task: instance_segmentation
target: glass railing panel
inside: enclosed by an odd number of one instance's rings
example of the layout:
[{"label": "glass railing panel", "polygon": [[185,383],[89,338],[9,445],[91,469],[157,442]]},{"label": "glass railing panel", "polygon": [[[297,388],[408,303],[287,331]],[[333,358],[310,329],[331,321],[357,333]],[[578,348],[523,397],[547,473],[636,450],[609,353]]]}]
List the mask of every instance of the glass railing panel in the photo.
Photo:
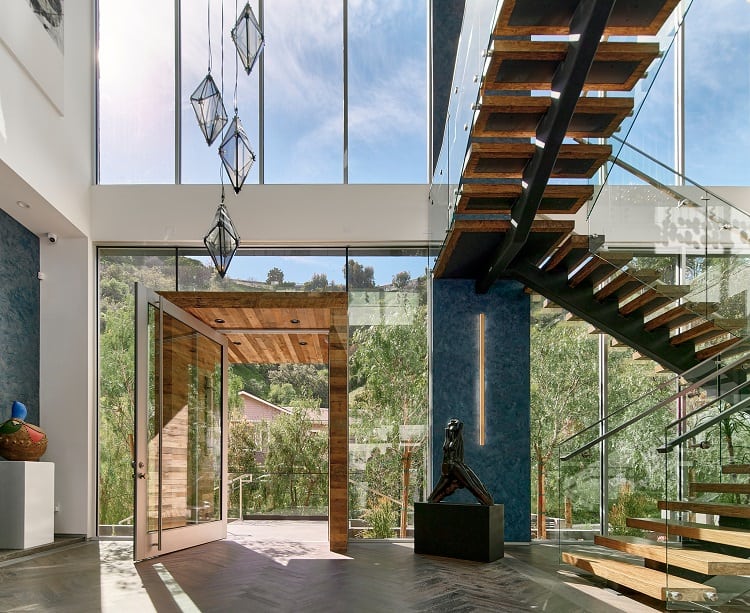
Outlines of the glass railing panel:
[{"label": "glass railing panel", "polygon": [[[748,332],[747,288],[750,281],[750,257],[746,255],[750,230],[750,216],[727,202],[709,195],[712,205],[699,204],[706,195],[705,189],[652,185],[633,186],[604,186],[599,197],[599,203],[589,219],[589,233],[592,237],[592,248],[598,256],[627,272],[643,279],[644,285],[672,300],[652,303],[655,307],[643,309],[645,322],[658,317],[679,305],[697,317],[691,320],[685,316],[662,325],[674,335],[709,321],[726,334],[695,334],[696,349],[745,336]],[[625,300],[637,299],[644,290],[629,294]],[[668,272],[667,259],[672,258],[672,269]],[[631,261],[626,258],[627,254],[633,254]],[[602,286],[611,280],[602,279]]]},{"label": "glass railing panel", "polygon": [[465,157],[473,123],[477,99],[484,71],[499,3],[495,0],[466,0],[461,31],[458,43],[446,123],[438,162],[433,175],[433,186],[441,186],[433,190],[432,198],[433,204],[438,203],[448,206],[448,217],[446,223],[446,229],[452,218],[457,190],[460,181]]},{"label": "glass railing panel", "polygon": [[[750,383],[745,358],[733,361],[734,367],[723,372],[714,379],[685,397],[680,416],[665,427],[662,449],[668,485],[662,513],[672,532],[667,544],[673,567],[678,568],[684,555],[705,556],[704,552],[724,555],[721,569],[711,573],[702,573],[692,578],[707,587],[703,598],[684,599],[667,604],[669,609],[685,609],[687,600],[693,600],[696,607],[718,607],[721,611],[747,610],[750,587],[747,564],[750,551],[750,484],[748,478],[750,459]],[[676,585],[672,591],[680,593]]]},{"label": "glass railing panel", "polygon": [[287,517],[294,518],[302,517],[328,519],[328,474],[316,472],[236,474],[230,475],[229,510],[229,517],[243,519],[283,518]]}]

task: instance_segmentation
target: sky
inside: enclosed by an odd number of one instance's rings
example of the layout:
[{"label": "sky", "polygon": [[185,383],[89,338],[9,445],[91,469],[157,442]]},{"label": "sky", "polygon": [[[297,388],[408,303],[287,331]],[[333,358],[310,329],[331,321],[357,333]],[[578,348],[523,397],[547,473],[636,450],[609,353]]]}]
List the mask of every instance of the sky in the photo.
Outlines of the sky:
[{"label": "sky", "polygon": [[[264,95],[265,106],[263,163],[266,183],[343,183],[343,152],[343,1],[276,0],[265,3]],[[426,144],[427,116],[426,0],[391,0],[383,4],[367,0],[348,0],[349,64],[349,183],[427,183]],[[101,183],[174,183],[174,67],[173,2],[100,0]],[[259,89],[258,64],[249,76],[235,66],[236,53],[228,34],[235,21],[235,3],[223,0],[182,3],[182,89],[179,104],[182,116],[183,183],[218,183],[219,177],[218,141],[209,149],[199,129],[188,98],[208,71],[210,57],[212,77],[223,91],[224,104],[231,121],[235,105],[254,152],[260,156],[258,116]],[[246,181],[258,182],[259,165],[257,161]]]},{"label": "sky", "polygon": [[[284,281],[289,282],[303,283],[310,280],[314,274],[326,274],[329,283],[344,284],[345,255],[334,256],[312,255],[296,256],[292,255],[276,256],[237,256],[232,260],[228,274],[232,279],[266,281],[268,271],[276,266],[284,272]],[[365,267],[373,266],[376,286],[390,285],[395,274],[404,271],[408,271],[413,279],[425,274],[425,269],[430,267],[426,257],[410,256],[389,257],[385,256],[362,256],[352,255],[350,259],[355,260]],[[209,256],[190,256],[208,266],[212,266]]]}]

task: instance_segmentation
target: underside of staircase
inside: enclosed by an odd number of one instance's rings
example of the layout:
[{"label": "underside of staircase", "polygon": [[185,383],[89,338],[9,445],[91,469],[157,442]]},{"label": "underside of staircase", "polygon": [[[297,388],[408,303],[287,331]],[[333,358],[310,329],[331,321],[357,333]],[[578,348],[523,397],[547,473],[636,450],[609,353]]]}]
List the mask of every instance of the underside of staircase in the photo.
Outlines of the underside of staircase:
[{"label": "underside of staircase", "polygon": [[[603,237],[575,235],[572,217],[594,194],[594,186],[587,183],[608,160],[613,152],[609,144],[588,144],[585,139],[607,139],[633,110],[634,100],[627,94],[659,55],[659,43],[650,41],[676,6],[678,0],[569,0],[562,2],[540,2],[536,0],[506,0],[499,11],[481,84],[451,224],[433,272],[435,278],[473,279],[480,294],[486,292],[498,278],[514,279],[645,357],[655,360],[662,368],[679,374],[734,344],[744,323],[717,319],[710,304],[685,302],[688,287],[663,284],[653,270],[641,270],[630,263],[631,255],[602,251]],[[610,42],[607,38],[620,35],[633,36],[633,42]]]},{"label": "underside of staircase", "polygon": [[[737,343],[744,323],[717,319],[714,304],[687,301],[688,287],[661,283],[658,271],[639,268],[631,254],[603,250],[603,237],[575,235],[573,217],[595,193],[589,181],[611,157],[612,148],[604,142],[633,110],[634,100],[627,95],[660,53],[654,36],[677,5],[679,0],[562,0],[554,3],[535,0],[505,0],[501,4],[488,52],[450,226],[432,274],[438,279],[472,279],[478,293],[486,293],[498,279],[513,279],[584,321],[667,369],[680,374]],[[644,530],[647,538],[599,536],[596,543],[616,555],[591,556],[590,551],[565,551],[563,560],[607,581],[636,590],[660,601],[712,603],[721,597],[708,579],[721,575],[750,575],[750,508],[746,505],[712,505],[698,501],[660,501],[659,509],[683,514],[685,521],[629,517],[626,525]],[[735,529],[695,519],[732,517],[749,525]],[[720,494],[722,485],[696,484],[691,495]],[[719,551],[729,543],[733,551]]]}]

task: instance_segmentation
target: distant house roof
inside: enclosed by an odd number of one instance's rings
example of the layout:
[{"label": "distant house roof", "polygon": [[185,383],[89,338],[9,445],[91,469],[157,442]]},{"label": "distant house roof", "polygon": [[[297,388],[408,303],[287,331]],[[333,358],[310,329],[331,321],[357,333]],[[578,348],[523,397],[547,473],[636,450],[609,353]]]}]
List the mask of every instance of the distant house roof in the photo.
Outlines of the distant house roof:
[{"label": "distant house roof", "polygon": [[[251,422],[270,421],[283,414],[292,414],[294,409],[287,407],[282,407],[274,404],[254,395],[244,391],[240,391],[239,394],[243,402],[243,412],[246,419]],[[309,408],[305,410],[306,417],[315,423],[324,424],[328,424],[328,408]]]}]

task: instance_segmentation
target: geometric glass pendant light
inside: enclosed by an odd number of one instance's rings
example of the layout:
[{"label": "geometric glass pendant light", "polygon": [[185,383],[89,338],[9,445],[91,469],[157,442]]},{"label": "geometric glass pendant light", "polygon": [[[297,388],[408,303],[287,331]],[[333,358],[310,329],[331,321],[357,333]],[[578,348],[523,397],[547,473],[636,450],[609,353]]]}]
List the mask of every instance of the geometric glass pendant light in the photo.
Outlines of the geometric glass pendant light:
[{"label": "geometric glass pendant light", "polygon": [[250,73],[264,46],[264,37],[258,22],[248,2],[240,14],[234,27],[231,31],[231,36],[237,49],[238,54],[241,60],[247,74]]},{"label": "geometric glass pendant light", "polygon": [[224,195],[222,186],[222,197],[211,227],[204,238],[204,243],[214,263],[216,269],[221,278],[224,278],[229,267],[230,263],[236,252],[240,241],[238,234],[230,217],[224,203]]},{"label": "geometric glass pendant light", "polygon": [[234,189],[235,193],[239,193],[246,178],[256,158],[255,153],[251,150],[248,138],[243,128],[235,108],[235,115],[219,148],[220,157]]},{"label": "geometric glass pendant light", "polygon": [[192,94],[190,100],[196,115],[199,126],[209,147],[221,133],[227,122],[227,115],[220,92],[209,72]]}]

